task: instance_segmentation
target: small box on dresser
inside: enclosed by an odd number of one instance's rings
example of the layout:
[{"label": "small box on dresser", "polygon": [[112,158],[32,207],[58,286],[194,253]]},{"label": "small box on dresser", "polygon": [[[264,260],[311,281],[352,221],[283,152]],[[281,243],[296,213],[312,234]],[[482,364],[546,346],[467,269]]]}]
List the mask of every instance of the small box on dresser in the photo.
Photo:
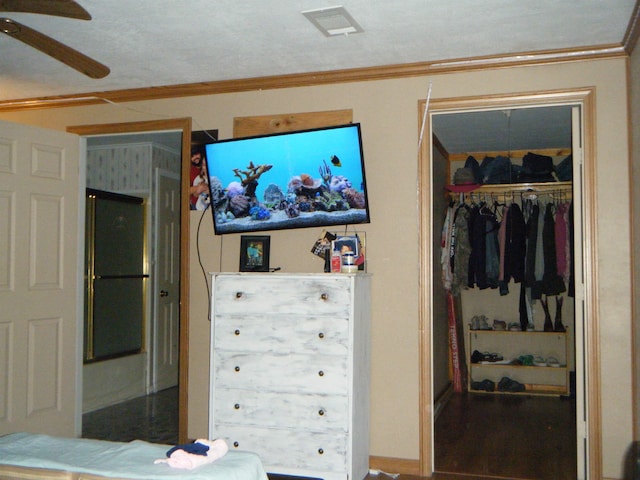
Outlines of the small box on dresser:
[{"label": "small box on dresser", "polygon": [[225,438],[232,449],[249,450],[259,454],[267,471],[272,473],[323,478],[327,480],[360,480],[367,475],[369,456],[370,318],[370,274],[256,274],[217,273],[212,275],[211,344],[210,438]]}]

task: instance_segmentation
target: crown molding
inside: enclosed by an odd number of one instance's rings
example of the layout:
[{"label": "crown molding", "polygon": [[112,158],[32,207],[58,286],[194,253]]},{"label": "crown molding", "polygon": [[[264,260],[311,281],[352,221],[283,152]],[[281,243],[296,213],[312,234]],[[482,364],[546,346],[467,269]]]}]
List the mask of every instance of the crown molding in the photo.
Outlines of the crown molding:
[{"label": "crown molding", "polygon": [[631,54],[636,45],[638,38],[640,35],[640,1],[636,0],[634,7],[622,44],[624,48],[628,55],[632,55]]},{"label": "crown molding", "polygon": [[[488,56],[362,68],[316,72],[186,84],[107,91],[0,101],[0,113],[36,109],[71,107],[114,103],[113,104],[174,98],[288,88],[367,81],[450,73],[475,70],[582,61],[628,56],[627,46],[622,44],[611,44],[582,48],[529,52],[503,56]],[[629,36],[638,29],[629,27]]]}]

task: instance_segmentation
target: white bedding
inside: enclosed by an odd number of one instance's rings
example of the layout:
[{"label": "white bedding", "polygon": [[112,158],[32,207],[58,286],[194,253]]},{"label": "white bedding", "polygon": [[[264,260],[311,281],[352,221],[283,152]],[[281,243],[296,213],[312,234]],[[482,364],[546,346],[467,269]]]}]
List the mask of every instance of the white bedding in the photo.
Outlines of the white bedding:
[{"label": "white bedding", "polygon": [[155,444],[137,440],[129,443],[123,443],[84,439],[54,437],[40,434],[15,433],[0,437],[0,464],[31,468],[38,468],[88,474],[110,478],[141,479],[218,480],[267,480],[267,475],[258,456],[252,452],[231,451],[215,462],[189,470],[173,468],[164,463],[154,464],[154,460],[166,457],[166,453],[171,446]]}]

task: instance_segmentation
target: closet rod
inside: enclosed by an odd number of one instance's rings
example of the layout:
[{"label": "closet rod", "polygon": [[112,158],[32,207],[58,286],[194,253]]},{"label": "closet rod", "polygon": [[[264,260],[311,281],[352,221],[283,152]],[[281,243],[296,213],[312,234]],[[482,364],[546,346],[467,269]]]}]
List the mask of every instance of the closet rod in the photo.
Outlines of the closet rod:
[{"label": "closet rod", "polygon": [[[469,197],[487,195],[512,195],[516,194],[523,195],[529,194],[534,195],[538,194],[555,195],[561,195],[570,200],[572,192],[572,182],[546,182],[544,183],[529,183],[507,184],[500,184],[482,185],[478,188],[464,194]],[[451,198],[459,198],[461,193],[453,192],[448,192]]]}]

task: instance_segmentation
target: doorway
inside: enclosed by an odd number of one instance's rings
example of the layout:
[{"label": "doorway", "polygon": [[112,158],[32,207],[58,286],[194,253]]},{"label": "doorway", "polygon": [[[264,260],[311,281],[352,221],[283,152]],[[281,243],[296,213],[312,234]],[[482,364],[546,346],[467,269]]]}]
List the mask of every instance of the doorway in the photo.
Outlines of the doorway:
[{"label": "doorway", "polygon": [[[575,324],[568,345],[569,359],[576,358],[573,366],[566,369],[575,369],[575,383],[572,375],[566,379],[564,397],[575,399],[575,405],[568,414],[574,416],[576,478],[585,478],[597,465],[600,447],[597,435],[589,436],[588,432],[596,423],[598,405],[591,390],[585,392],[584,383],[598,380],[593,374],[598,361],[588,353],[598,354],[592,338],[584,333],[595,323],[593,276],[585,274],[594,267],[593,259],[586,255],[593,240],[592,182],[591,153],[592,92],[587,91],[481,98],[438,100],[433,102],[424,118],[426,131],[433,135],[433,141],[422,145],[420,150],[421,234],[421,361],[421,474],[427,476],[438,469],[436,459],[445,447],[435,434],[436,418],[455,393],[453,386],[455,378],[449,371],[448,311],[440,277],[440,237],[443,221],[442,212],[448,201],[443,194],[444,186],[451,183],[455,169],[463,166],[470,152],[507,153],[511,156],[518,147],[515,128],[504,136],[505,144],[499,148],[486,143],[501,137],[495,131],[482,140],[478,135],[486,125],[486,119],[471,114],[492,110],[509,125],[510,113],[517,109],[569,109],[569,149],[574,153],[573,197],[578,200],[575,206],[582,235],[575,252],[577,276],[592,279],[576,285],[575,306]],[[459,139],[470,140],[460,152],[448,152],[447,145],[453,138],[445,139],[449,126]],[[462,326],[472,319],[465,316],[459,322],[457,337],[461,347],[469,349],[470,329]],[[495,454],[509,447],[502,442],[483,454],[499,462],[501,458]],[[487,400],[489,394],[467,393],[470,383],[463,380],[461,395]],[[457,359],[464,375],[471,352],[461,350]],[[455,116],[471,125],[471,130],[461,124],[446,126]],[[457,162],[443,161],[452,153],[465,154]],[[447,472],[488,475],[496,471],[467,471]],[[528,137],[545,138],[542,134],[533,134],[533,124],[529,123]],[[540,385],[546,382],[538,379],[529,383]],[[521,148],[526,150],[535,148],[530,144]],[[511,471],[508,478],[519,478]],[[549,381],[555,388],[559,381]],[[536,397],[526,394],[520,399]],[[582,160],[575,161],[576,153]],[[479,434],[489,435],[490,430]],[[421,113],[426,108],[422,102]],[[456,310],[462,310],[458,303]]]},{"label": "doorway", "polygon": [[[140,144],[171,141],[178,158],[177,174],[173,174],[165,169],[145,170],[150,177],[149,184],[167,185],[175,182],[177,186],[171,201],[175,206],[178,217],[175,225],[165,229],[170,232],[175,232],[175,237],[163,240],[165,245],[172,245],[174,261],[178,271],[169,274],[175,278],[175,292],[169,292],[166,282],[162,283],[160,274],[149,280],[150,294],[146,296],[146,308],[153,312],[154,321],[150,322],[145,331],[144,355],[123,357],[130,363],[142,365],[143,379],[136,375],[137,388],[142,388],[145,394],[172,386],[172,376],[177,377],[177,421],[179,442],[187,438],[187,396],[188,352],[187,348],[188,332],[188,302],[180,299],[188,299],[189,289],[187,275],[188,264],[189,232],[188,183],[190,163],[191,119],[177,119],[173,120],[71,127],[67,130],[85,138],[85,146],[116,141]],[[151,220],[147,225],[152,226],[160,211],[152,208],[149,213]],[[175,372],[162,367],[167,359]],[[150,187],[148,194],[149,199],[154,195]],[[167,347],[161,351],[158,344],[162,344]],[[162,205],[162,201],[156,201],[155,205]],[[159,238],[164,234],[156,233]]]}]

